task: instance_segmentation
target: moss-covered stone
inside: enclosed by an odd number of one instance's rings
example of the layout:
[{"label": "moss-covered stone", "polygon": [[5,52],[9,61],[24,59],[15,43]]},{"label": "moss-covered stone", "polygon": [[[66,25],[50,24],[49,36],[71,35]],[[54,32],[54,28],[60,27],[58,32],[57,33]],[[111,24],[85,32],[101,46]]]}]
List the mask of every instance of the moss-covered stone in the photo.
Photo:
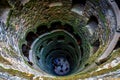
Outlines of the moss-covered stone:
[{"label": "moss-covered stone", "polygon": [[0,72],[6,72],[13,76],[23,77],[24,78],[30,80],[32,80],[34,76],[33,74],[25,73],[26,72],[21,72],[17,70],[10,69],[6,69],[0,66]]}]

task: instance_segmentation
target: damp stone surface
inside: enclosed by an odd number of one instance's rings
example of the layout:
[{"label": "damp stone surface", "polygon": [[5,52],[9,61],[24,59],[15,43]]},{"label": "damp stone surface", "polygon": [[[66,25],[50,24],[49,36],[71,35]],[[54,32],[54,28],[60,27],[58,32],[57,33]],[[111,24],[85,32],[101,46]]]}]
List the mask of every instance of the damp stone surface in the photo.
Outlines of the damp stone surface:
[{"label": "damp stone surface", "polygon": [[119,79],[120,75],[120,17],[120,0],[1,0],[0,3],[0,80],[84,80],[82,79],[91,80],[104,79],[108,80],[113,79]]}]

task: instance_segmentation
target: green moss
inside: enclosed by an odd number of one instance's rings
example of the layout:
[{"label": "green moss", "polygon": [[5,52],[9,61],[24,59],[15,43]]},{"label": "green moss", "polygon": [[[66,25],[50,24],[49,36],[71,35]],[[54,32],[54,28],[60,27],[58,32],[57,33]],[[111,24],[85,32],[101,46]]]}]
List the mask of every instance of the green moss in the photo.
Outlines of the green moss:
[{"label": "green moss", "polygon": [[26,78],[28,80],[32,80],[34,76],[33,74],[25,73],[26,72],[21,72],[17,70],[10,69],[6,69],[0,66],[0,72],[5,72],[13,76],[16,76]]},{"label": "green moss", "polygon": [[89,72],[82,74],[77,75],[66,77],[61,77],[63,78],[59,77],[53,78],[43,77],[44,80],[62,80],[60,79],[65,80],[72,80],[83,79],[96,76],[101,75],[107,73],[111,71],[112,72],[113,71],[117,71],[115,70],[119,69],[120,65],[119,65],[115,67],[111,69],[112,68],[106,69],[104,69],[100,71],[95,72],[91,72],[87,73]]},{"label": "green moss", "polygon": [[9,21],[11,17],[13,10],[11,9],[8,15],[6,24],[7,28],[9,25]]},{"label": "green moss", "polygon": [[[72,13],[68,10],[70,10],[69,7],[62,6],[54,7],[47,8],[48,6],[48,2],[44,2],[44,5],[42,1],[38,2],[37,1],[35,2],[29,1],[31,2],[29,2],[25,5],[21,11],[14,10],[12,16],[12,18],[18,17],[20,16],[22,19],[25,19],[25,27],[32,27],[41,23],[48,23],[52,21],[52,20],[56,20],[67,21],[71,23],[72,24],[78,24],[79,22],[79,21],[81,18],[79,16],[75,16],[77,15]],[[11,18],[11,23],[12,21],[12,20]],[[78,20],[76,19],[80,19]]]},{"label": "green moss", "polygon": [[120,57],[120,48],[116,50],[117,51],[112,52],[110,56],[109,55],[109,60],[108,60],[104,63],[99,66],[100,67],[101,67],[106,64],[111,62],[113,60],[118,57]]},{"label": "green moss", "polygon": [[98,58],[100,54],[102,54],[104,52],[105,48],[102,46],[101,46],[96,53],[89,57],[89,60],[88,58],[87,63],[92,64],[94,61],[95,63],[96,58]]},{"label": "green moss", "polygon": [[7,53],[9,55],[13,57],[18,57],[18,56],[14,51],[13,47],[10,46],[9,49],[5,47],[4,47],[3,51]]},{"label": "green moss", "polygon": [[99,17],[101,20],[105,29],[105,34],[103,35],[106,35],[106,40],[105,41],[107,42],[109,38],[110,30],[107,25],[107,22],[105,16],[102,12],[101,9],[98,9],[101,11],[97,11],[99,12]]},{"label": "green moss", "polygon": [[5,59],[0,55],[0,63],[7,65],[12,65],[9,61]]},{"label": "green moss", "polygon": [[93,3],[91,4],[95,4],[93,5],[97,6],[99,5],[99,1],[101,0],[90,0],[89,1]]},{"label": "green moss", "polygon": [[[54,21],[61,21],[63,24],[66,23],[70,24],[76,28],[76,26],[78,26],[83,18],[74,13],[70,12],[70,7],[60,6],[56,7],[52,7],[50,8],[46,5],[48,5],[48,2],[44,3],[44,5],[42,1],[37,2],[37,0],[29,0],[31,1],[26,4],[25,5],[21,11],[15,10],[11,10],[8,16],[7,22],[7,26],[9,26],[10,21],[11,23],[15,21],[12,21],[19,17],[20,19],[24,19],[25,20],[24,27],[28,27],[26,28],[24,28],[25,34],[22,34],[20,35],[25,37],[19,41],[19,49],[21,49],[23,43],[25,43],[25,38],[28,32],[33,31],[34,33],[37,26],[44,24],[50,26],[50,23]],[[97,68],[94,68],[89,71],[84,73],[80,73],[75,75],[64,77],[61,78],[61,77],[52,78],[44,77],[44,80],[73,80],[81,78],[85,78],[93,76],[96,76],[107,72],[110,70],[106,69],[96,72],[92,72]],[[106,47],[101,45],[98,51],[89,58],[86,63],[88,63],[88,66],[94,62],[95,62],[96,59],[105,51]],[[107,39],[109,36],[109,30],[106,24],[106,20],[104,14],[99,11],[98,10],[99,14],[98,15],[102,22],[103,20],[106,34]],[[87,53],[89,53],[89,49],[90,45],[87,41],[87,39],[82,39],[82,40],[84,44],[82,46],[86,52]],[[87,33],[83,32],[86,31],[85,27],[81,28],[80,36],[83,37],[83,36],[87,38]],[[11,50],[5,49],[9,54],[13,56],[14,55],[16,56],[14,52]],[[90,0],[91,1],[97,5],[98,5],[99,1],[100,0],[94,0],[96,1]],[[7,72],[12,73],[10,74],[15,74],[14,70],[7,70]],[[24,75],[19,74],[21,72],[15,71],[19,73],[16,75],[22,76],[26,76],[28,74],[22,74]],[[113,56],[117,56],[118,55],[116,52],[116,55],[112,55],[111,54],[112,58],[109,59],[111,60],[113,59]],[[118,67],[117,67],[112,70],[110,69],[112,71],[118,69]],[[83,21],[84,23],[85,25],[86,23],[87,21]],[[37,77],[36,80],[39,80],[39,77]],[[80,27],[84,26],[84,25],[80,25]],[[89,55],[84,54],[87,56]],[[2,63],[4,61],[3,59]],[[28,63],[26,62],[25,62],[26,64]],[[85,33],[86,35],[84,35]]]},{"label": "green moss", "polygon": [[[98,67],[92,69],[92,70],[82,73],[77,74],[75,75],[64,77],[48,78],[50,77],[43,77],[44,80],[48,80],[46,79],[51,80],[62,80],[60,79],[65,80],[72,80],[83,79],[96,76],[101,75],[106,73],[115,71],[119,69],[120,67],[120,65],[118,65],[112,68],[104,69],[99,71],[95,71]],[[99,66],[99,67],[104,65],[109,62],[112,62],[110,61],[114,59],[114,58],[119,56],[120,54],[120,49],[116,50],[115,52],[113,52],[111,56],[113,56],[109,59],[111,60],[109,60],[105,63]]]}]

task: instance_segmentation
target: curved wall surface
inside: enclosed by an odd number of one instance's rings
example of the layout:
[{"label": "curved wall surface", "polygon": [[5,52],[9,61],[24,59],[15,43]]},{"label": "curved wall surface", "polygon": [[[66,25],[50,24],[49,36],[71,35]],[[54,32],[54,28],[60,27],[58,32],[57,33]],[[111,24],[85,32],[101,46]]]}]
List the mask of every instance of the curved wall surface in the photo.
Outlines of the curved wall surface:
[{"label": "curved wall surface", "polygon": [[16,0],[1,0],[0,3],[0,79],[11,80],[68,80],[89,79],[93,80],[100,79],[119,79],[120,75],[120,21],[120,5],[119,7],[120,0]]}]

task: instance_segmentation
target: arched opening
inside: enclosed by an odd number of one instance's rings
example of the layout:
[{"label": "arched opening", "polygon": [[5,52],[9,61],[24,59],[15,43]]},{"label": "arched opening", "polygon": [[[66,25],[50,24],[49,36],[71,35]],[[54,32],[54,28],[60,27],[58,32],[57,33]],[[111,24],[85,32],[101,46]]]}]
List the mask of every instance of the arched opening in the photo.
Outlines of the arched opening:
[{"label": "arched opening", "polygon": [[71,11],[72,11],[80,15],[84,14],[83,13],[85,4],[86,4],[86,0],[72,0],[72,7]]},{"label": "arched opening", "polygon": [[86,4],[86,0],[72,0],[72,5],[76,5],[79,4],[84,6]]},{"label": "arched opening", "polygon": [[63,27],[61,22],[59,21],[55,21],[57,22],[52,22],[51,24],[50,31],[57,29],[64,29],[64,27]]},{"label": "arched opening", "polygon": [[25,57],[29,58],[29,51],[30,47],[24,44],[22,46],[22,52]]},{"label": "arched opening", "polygon": [[97,17],[93,15],[91,16],[90,17],[90,18],[87,23],[86,27],[88,28],[90,35],[93,35],[96,29],[97,27],[98,29],[98,22],[99,24]]},{"label": "arched opening", "polygon": [[93,53],[94,53],[98,50],[100,45],[100,41],[98,40],[97,40],[92,44],[93,48]]},{"label": "arched opening", "polygon": [[67,31],[72,34],[73,34],[74,30],[72,26],[68,24],[65,24],[64,26],[66,31]]},{"label": "arched opening", "polygon": [[1,0],[0,3],[0,8],[6,8],[10,7],[10,6],[7,0]]},{"label": "arched opening", "polygon": [[90,15],[90,18],[88,22],[88,24],[92,22],[96,22],[94,23],[98,24],[98,20],[96,16],[92,15],[91,17]]},{"label": "arched opening", "polygon": [[48,31],[48,29],[46,25],[40,25],[37,29],[37,34],[40,35]]},{"label": "arched opening", "polygon": [[27,44],[30,46],[34,40],[38,37],[34,32],[29,32],[26,37]]}]

